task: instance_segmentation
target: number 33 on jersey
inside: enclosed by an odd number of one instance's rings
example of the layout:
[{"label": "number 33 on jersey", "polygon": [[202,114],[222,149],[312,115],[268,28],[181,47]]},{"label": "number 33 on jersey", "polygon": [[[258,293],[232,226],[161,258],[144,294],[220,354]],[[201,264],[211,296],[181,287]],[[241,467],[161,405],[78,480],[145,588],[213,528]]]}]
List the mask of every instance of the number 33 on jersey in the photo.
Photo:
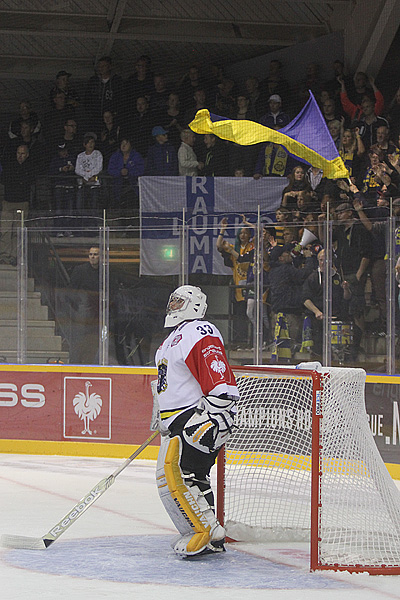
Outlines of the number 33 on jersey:
[{"label": "number 33 on jersey", "polygon": [[158,384],[157,389],[162,421],[166,426],[183,410],[197,406],[199,400],[201,396],[210,394],[214,395],[227,394],[233,397],[238,396],[235,378],[228,362],[225,352],[222,337],[218,329],[208,321],[198,320],[184,322],[174,329],[156,352],[156,363],[158,370]]}]

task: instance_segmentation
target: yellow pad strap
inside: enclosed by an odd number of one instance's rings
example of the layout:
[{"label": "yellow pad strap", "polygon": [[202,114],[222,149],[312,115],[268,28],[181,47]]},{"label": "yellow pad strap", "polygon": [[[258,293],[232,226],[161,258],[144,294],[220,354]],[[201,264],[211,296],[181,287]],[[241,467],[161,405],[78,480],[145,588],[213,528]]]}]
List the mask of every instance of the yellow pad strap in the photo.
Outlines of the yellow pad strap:
[{"label": "yellow pad strap", "polygon": [[167,484],[172,497],[178,508],[194,531],[194,535],[187,545],[188,552],[194,552],[205,546],[210,541],[210,525],[187,487],[183,481],[181,471],[179,464],[180,454],[180,441],[179,437],[174,437],[170,441],[166,455],[164,468]]}]

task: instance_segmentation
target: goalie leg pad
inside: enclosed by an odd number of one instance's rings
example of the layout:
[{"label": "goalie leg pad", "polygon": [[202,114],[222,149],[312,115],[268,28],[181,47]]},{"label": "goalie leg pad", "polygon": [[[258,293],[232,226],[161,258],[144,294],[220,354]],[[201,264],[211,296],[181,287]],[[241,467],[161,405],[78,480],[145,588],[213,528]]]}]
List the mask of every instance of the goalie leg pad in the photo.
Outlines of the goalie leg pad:
[{"label": "goalie leg pad", "polygon": [[171,438],[168,436],[163,436],[161,439],[161,445],[157,461],[157,472],[156,476],[159,496],[170,518],[181,535],[184,535],[193,531],[192,527],[179,509],[172,496],[169,489],[165,474],[165,460]]},{"label": "goalie leg pad", "polygon": [[182,440],[177,436],[169,439],[165,449],[164,474],[158,473],[158,482],[160,497],[169,515],[182,536],[173,546],[176,553],[185,556],[192,556],[203,552],[213,540],[220,541],[224,539],[225,532],[217,520],[213,511],[197,485],[186,486],[180,466],[180,460],[182,449]]}]

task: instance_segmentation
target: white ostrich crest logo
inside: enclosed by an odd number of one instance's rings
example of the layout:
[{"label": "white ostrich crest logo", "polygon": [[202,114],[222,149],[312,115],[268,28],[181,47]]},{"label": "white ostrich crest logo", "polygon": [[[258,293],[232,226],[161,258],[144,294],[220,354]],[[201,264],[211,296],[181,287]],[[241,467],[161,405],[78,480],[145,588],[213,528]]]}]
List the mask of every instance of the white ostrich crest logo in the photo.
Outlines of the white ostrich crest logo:
[{"label": "white ostrich crest logo", "polygon": [[224,361],[219,359],[215,357],[210,366],[213,371],[220,374],[222,376],[225,372],[227,367]]},{"label": "white ostrich crest logo", "polygon": [[103,401],[100,395],[96,393],[89,393],[89,389],[93,384],[89,381],[85,381],[85,392],[78,392],[73,399],[73,404],[75,412],[84,423],[84,429],[82,433],[92,435],[92,432],[89,426],[90,422],[96,419],[100,413]]}]

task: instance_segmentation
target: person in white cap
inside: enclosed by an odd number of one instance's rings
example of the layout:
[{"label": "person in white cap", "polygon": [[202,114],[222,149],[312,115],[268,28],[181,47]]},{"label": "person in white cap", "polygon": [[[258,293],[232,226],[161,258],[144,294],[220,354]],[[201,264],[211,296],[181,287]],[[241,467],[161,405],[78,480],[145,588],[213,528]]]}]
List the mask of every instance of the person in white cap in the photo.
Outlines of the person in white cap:
[{"label": "person in white cap", "polygon": [[265,126],[276,130],[280,129],[286,126],[290,121],[289,116],[281,110],[282,104],[281,98],[278,94],[274,94],[269,97],[268,103],[269,107],[269,111],[264,115],[260,119],[260,123]]}]

